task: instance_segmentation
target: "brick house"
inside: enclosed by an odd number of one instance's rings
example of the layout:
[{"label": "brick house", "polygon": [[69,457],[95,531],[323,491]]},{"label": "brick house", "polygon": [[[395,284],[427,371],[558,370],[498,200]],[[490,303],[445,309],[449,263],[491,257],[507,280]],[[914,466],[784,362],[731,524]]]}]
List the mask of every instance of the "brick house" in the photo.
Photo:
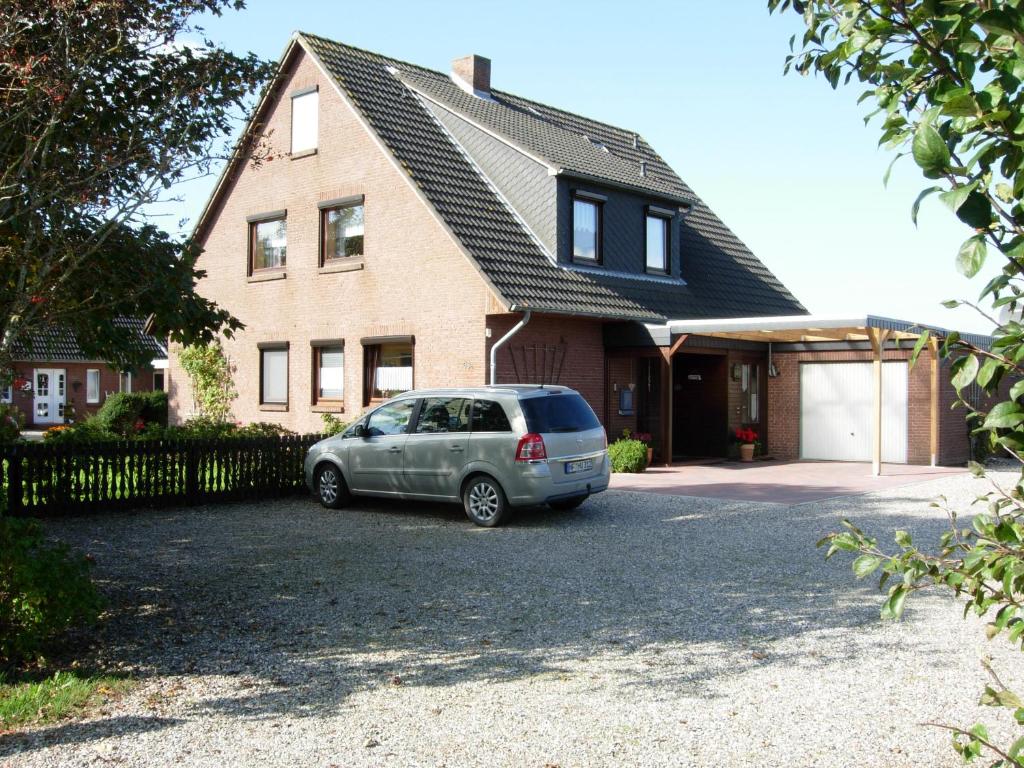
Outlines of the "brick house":
[{"label": "brick house", "polygon": [[13,382],[0,392],[0,403],[14,405],[25,417],[27,428],[44,429],[71,419],[79,419],[99,410],[108,395],[117,392],[163,390],[168,351],[161,341],[145,332],[143,319],[119,318],[118,323],[136,333],[139,346],[152,356],[152,364],[135,371],[121,371],[105,362],[92,359],[81,350],[73,332],[56,328],[36,335],[29,342],[19,345],[14,351]]},{"label": "brick house", "polygon": [[[478,385],[486,381],[565,384],[581,391],[615,437],[624,429],[651,432],[658,460],[726,454],[730,430],[745,424],[756,428],[768,452],[778,457],[880,459],[905,462],[962,461],[967,447],[964,424],[939,417],[949,394],[927,352],[911,374],[905,362],[918,329],[908,323],[867,316],[839,321],[813,317],[639,135],[492,88],[490,60],[475,55],[457,60],[447,75],[308,34],[296,33],[282,56],[279,73],[251,118],[288,156],[256,168],[240,155],[226,168],[197,224],[203,294],[234,313],[247,327],[224,345],[235,371],[236,419],[275,421],[297,431],[316,431],[325,412],[350,420],[378,400],[412,387]],[[191,416],[189,384],[172,354],[168,380],[172,420]],[[877,441],[864,436],[885,419]]]}]

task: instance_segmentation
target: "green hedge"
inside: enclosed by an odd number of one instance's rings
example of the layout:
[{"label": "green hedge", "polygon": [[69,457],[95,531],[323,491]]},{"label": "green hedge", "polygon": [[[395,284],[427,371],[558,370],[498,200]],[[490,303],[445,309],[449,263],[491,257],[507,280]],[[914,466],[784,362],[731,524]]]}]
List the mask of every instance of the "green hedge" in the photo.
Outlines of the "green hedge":
[{"label": "green hedge", "polygon": [[620,439],[609,445],[608,450],[612,471],[618,473],[641,473],[647,468],[647,445],[639,440],[625,439]]},{"label": "green hedge", "polygon": [[147,392],[115,393],[109,396],[96,414],[96,418],[101,428],[118,436],[128,436],[138,431],[136,428],[139,422],[167,427],[168,409],[167,393],[160,391]]}]

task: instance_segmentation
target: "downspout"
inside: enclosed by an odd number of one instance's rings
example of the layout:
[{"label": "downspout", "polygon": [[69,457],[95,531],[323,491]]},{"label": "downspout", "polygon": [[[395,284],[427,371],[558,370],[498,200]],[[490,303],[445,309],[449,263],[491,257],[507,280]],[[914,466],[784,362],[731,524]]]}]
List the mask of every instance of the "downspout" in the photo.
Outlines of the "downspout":
[{"label": "downspout", "polygon": [[497,375],[497,351],[514,336],[525,326],[528,324],[531,318],[532,310],[526,309],[521,320],[512,328],[492,345],[490,352],[490,372],[489,383],[495,386]]}]

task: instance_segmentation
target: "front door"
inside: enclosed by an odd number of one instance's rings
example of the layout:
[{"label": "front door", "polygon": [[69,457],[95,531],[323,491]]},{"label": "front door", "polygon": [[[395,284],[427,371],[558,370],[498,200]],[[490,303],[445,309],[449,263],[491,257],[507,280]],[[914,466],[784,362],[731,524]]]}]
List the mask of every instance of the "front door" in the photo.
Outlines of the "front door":
[{"label": "front door", "polygon": [[410,421],[415,409],[416,399],[411,398],[386,405],[371,413],[367,420],[365,437],[355,437],[349,450],[350,473],[352,480],[352,490],[384,494],[398,494],[408,492],[403,473],[404,455]]},{"label": "front door", "polygon": [[58,424],[63,423],[66,391],[66,371],[62,369],[34,369],[34,382],[33,423],[38,424]]},{"label": "front door", "polygon": [[673,437],[672,441],[674,458],[701,457],[722,457],[726,452],[728,435],[727,401],[728,391],[726,355],[676,354],[673,360]]}]

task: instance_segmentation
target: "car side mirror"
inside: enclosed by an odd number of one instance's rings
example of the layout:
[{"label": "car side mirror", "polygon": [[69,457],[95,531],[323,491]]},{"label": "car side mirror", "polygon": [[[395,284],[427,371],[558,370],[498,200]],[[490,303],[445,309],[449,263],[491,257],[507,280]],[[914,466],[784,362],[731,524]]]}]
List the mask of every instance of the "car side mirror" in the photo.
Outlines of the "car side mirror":
[{"label": "car side mirror", "polygon": [[353,436],[361,438],[368,436],[368,431],[365,424],[357,424],[353,431]]}]

